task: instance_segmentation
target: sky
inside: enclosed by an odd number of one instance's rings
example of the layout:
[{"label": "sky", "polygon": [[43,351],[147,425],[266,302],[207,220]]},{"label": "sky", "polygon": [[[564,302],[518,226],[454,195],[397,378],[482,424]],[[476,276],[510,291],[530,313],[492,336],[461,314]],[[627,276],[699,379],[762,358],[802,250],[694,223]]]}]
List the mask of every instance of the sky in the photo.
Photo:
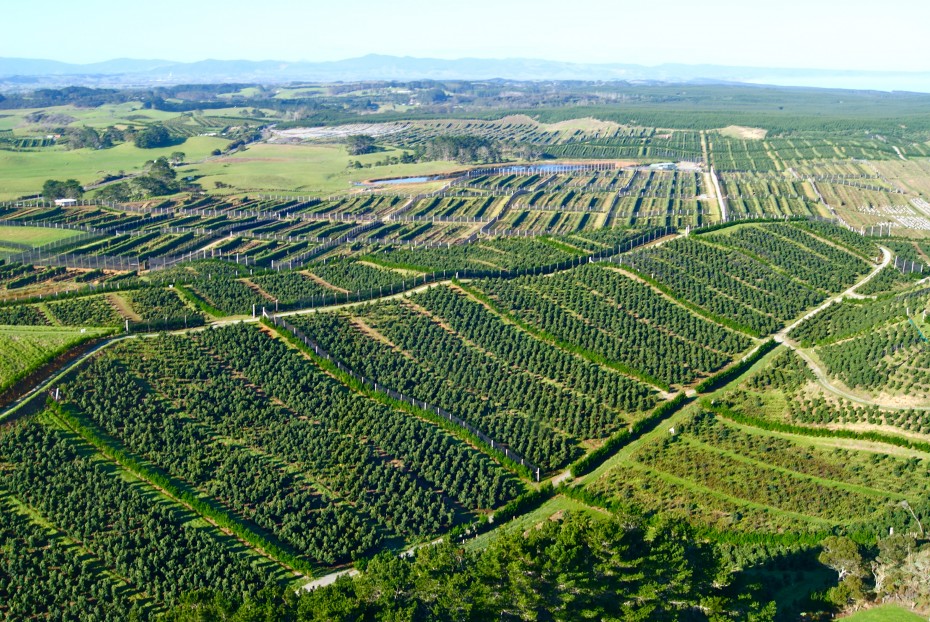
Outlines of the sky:
[{"label": "sky", "polygon": [[930,3],[926,0],[761,0],[724,1],[718,0],[460,0],[452,3],[444,0],[160,0],[153,2],[98,0],[2,0],[5,28],[0,43],[0,57],[40,58],[76,63],[98,62],[115,58],[161,59],[185,62],[212,59],[331,61],[373,53],[434,58],[534,58],[570,62],[656,65],[664,63],[713,64],[766,67],[901,71],[930,71]]}]

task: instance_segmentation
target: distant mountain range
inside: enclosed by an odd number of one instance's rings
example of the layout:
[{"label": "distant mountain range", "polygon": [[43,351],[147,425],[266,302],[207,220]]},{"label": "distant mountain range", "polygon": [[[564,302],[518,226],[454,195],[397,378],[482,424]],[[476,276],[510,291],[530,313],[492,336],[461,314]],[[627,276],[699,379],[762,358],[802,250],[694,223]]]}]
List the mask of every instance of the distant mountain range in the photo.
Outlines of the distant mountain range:
[{"label": "distant mountain range", "polygon": [[35,59],[0,58],[0,85],[8,89],[72,85],[97,86],[149,86],[163,84],[237,82],[275,84],[303,81],[328,82],[370,80],[390,80],[405,81],[422,79],[449,80],[455,79],[572,80],[680,83],[739,83],[876,90],[930,92],[930,72],[906,72],[844,71],[703,65],[665,64],[652,67],[630,64],[586,64],[528,59],[480,59],[470,58],[451,60],[373,55],[332,62],[302,62],[227,60],[206,60],[189,63],[160,60],[117,59],[93,64],[77,64]]}]

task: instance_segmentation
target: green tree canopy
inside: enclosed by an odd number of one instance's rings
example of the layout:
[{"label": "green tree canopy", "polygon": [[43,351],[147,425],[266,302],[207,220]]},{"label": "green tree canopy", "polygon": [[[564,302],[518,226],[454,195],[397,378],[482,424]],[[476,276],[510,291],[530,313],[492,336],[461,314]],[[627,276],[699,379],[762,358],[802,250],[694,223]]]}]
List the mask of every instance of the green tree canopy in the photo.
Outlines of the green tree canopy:
[{"label": "green tree canopy", "polygon": [[346,142],[348,153],[350,155],[358,155],[371,153],[376,150],[375,140],[373,137],[366,135],[352,135],[347,137]]},{"label": "green tree canopy", "polygon": [[84,191],[83,187],[77,180],[69,179],[65,181],[53,180],[49,179],[43,184],[43,196],[48,200],[52,201],[57,199],[68,198],[79,199],[83,197]]},{"label": "green tree canopy", "polygon": [[164,126],[156,124],[147,127],[135,135],[134,142],[137,147],[147,149],[165,147],[172,145],[174,141],[168,131]]}]

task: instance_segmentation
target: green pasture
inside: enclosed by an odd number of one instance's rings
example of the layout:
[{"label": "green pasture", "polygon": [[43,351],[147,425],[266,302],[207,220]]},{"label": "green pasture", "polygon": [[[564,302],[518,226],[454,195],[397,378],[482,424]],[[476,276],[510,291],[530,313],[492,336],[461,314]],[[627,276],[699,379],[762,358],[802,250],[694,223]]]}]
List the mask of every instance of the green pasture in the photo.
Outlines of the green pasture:
[{"label": "green pasture", "polygon": [[108,332],[100,329],[82,329],[11,326],[0,326],[0,391],[4,390],[36,368],[47,362],[62,352],[82,342]]},{"label": "green pasture", "polygon": [[129,143],[121,144],[113,148],[100,150],[84,149],[69,151],[61,149],[45,149],[37,151],[0,151],[0,200],[11,200],[21,196],[40,193],[44,182],[49,178],[62,180],[73,178],[86,185],[100,179],[107,174],[115,174],[122,170],[128,173],[140,172],[146,162],[162,156],[166,157],[175,151],[183,151],[190,160],[203,159],[215,149],[222,149],[229,143],[226,139],[199,136],[190,138],[181,145],[155,149],[140,149]]},{"label": "green pasture", "polygon": [[0,226],[0,247],[2,247],[4,242],[10,242],[35,246],[41,246],[53,242],[68,238],[78,234],[76,231],[64,229],[52,229],[41,227],[28,227]]},{"label": "green pasture", "polygon": [[322,94],[326,89],[323,87],[318,86],[314,87],[286,88],[276,89],[274,97],[278,99],[295,99]]},{"label": "green pasture", "polygon": [[199,181],[206,191],[215,191],[215,181],[227,184],[232,188],[220,190],[224,193],[266,191],[286,191],[326,196],[353,190],[353,183],[370,179],[438,174],[460,169],[462,165],[452,162],[433,162],[354,169],[347,168],[350,159],[372,164],[390,155],[399,156],[403,152],[393,149],[360,156],[349,156],[342,145],[291,145],[262,143],[253,145],[246,150],[227,157],[219,158],[180,169],[187,175],[203,176]]},{"label": "green pasture", "polygon": [[85,125],[97,128],[104,128],[109,126],[144,125],[158,121],[165,121],[179,116],[178,112],[169,112],[143,108],[141,102],[127,102],[120,104],[108,104],[93,108],[82,108],[68,105],[31,109],[23,109],[4,111],[0,117],[0,130],[13,130],[16,136],[36,136],[48,134],[52,127],[58,127],[62,124],[53,122],[46,124],[29,122],[25,118],[36,111],[55,116],[63,115],[75,119],[66,125],[75,126]]}]

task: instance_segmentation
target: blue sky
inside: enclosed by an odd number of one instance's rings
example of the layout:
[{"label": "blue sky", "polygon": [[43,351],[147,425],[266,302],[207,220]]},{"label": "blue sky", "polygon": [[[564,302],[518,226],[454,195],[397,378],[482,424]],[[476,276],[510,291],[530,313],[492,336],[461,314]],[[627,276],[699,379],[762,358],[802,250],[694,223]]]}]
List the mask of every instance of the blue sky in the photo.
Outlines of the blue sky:
[{"label": "blue sky", "polygon": [[846,0],[841,2],[810,0],[723,1],[719,0],[581,0],[464,0],[456,2],[437,0],[225,0],[159,0],[152,2],[100,0],[5,0],[3,9],[4,33],[0,43],[0,56],[42,58],[82,63],[121,57],[192,61],[206,58],[307,61],[337,60],[372,53],[444,58],[531,58],[583,62],[613,62],[652,65],[668,62],[804,68],[930,71],[930,0]]}]

